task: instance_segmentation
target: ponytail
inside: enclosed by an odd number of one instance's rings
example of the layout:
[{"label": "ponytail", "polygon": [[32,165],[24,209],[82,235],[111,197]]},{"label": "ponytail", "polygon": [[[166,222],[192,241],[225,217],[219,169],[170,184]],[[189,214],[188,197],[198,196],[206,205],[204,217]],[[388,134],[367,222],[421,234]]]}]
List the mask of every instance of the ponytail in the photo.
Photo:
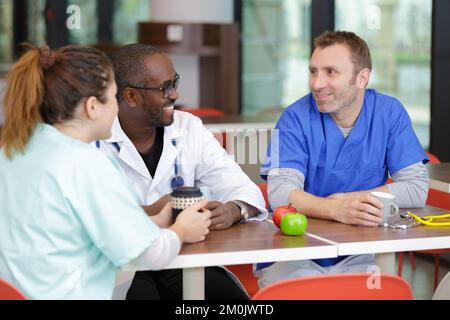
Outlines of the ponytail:
[{"label": "ponytail", "polygon": [[92,48],[72,45],[66,46],[54,51],[47,47],[39,48],[26,44],[28,51],[12,68],[7,77],[7,85],[4,98],[5,116],[4,124],[0,134],[0,148],[3,148],[6,157],[11,159],[16,152],[23,153],[37,123],[41,122],[52,125],[73,119],[76,108],[84,99],[94,96],[102,103],[106,103],[106,92],[109,85],[115,79],[111,63],[105,54],[96,49]]},{"label": "ponytail", "polygon": [[41,54],[38,48],[29,45],[25,45],[29,51],[23,55],[10,71],[7,76],[7,84],[4,99],[4,112],[5,120],[1,131],[0,142],[7,158],[12,158],[15,152],[23,152],[37,123],[41,120],[39,109],[44,99],[45,91],[43,71],[41,63]]}]

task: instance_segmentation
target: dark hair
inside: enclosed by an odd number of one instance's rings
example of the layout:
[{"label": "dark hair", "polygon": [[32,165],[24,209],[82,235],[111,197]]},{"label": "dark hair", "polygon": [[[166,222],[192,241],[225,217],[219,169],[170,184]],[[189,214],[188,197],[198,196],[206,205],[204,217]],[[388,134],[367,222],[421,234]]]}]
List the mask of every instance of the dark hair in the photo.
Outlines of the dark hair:
[{"label": "dark hair", "polygon": [[361,38],[352,32],[342,31],[336,31],[334,32],[326,31],[314,39],[314,49],[327,47],[336,44],[345,44],[349,49],[351,53],[351,58],[353,63],[355,67],[354,73],[356,74],[365,68],[372,70],[372,62],[369,48],[366,42]]},{"label": "dark hair", "polygon": [[123,92],[126,87],[131,85],[134,86],[143,86],[146,74],[145,58],[155,54],[164,54],[160,49],[149,45],[136,43],[124,46],[112,56],[112,61],[114,68],[115,78],[117,85],[117,99],[120,104],[123,100]]},{"label": "dark hair", "polygon": [[106,91],[109,85],[113,80],[113,73],[112,66],[105,54],[94,48],[71,45],[63,47],[56,51],[51,51],[49,47],[38,48],[29,44],[24,44],[27,51],[13,66],[7,76],[7,84],[4,99],[4,111],[5,119],[0,138],[0,145],[3,145],[6,156],[10,159],[16,151],[23,152],[36,124],[41,121],[50,124],[60,123],[72,119],[77,106],[84,98],[95,97],[102,103],[106,103]]}]

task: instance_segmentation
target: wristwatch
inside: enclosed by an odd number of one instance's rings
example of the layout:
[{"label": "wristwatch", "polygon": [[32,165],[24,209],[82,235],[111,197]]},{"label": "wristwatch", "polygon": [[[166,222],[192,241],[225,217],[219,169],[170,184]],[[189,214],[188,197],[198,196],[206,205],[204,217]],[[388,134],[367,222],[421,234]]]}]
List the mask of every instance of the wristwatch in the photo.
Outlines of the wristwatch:
[{"label": "wristwatch", "polygon": [[243,223],[248,220],[249,216],[249,214],[246,206],[242,201],[236,200],[230,201],[240,208],[241,221],[240,219],[239,223]]}]

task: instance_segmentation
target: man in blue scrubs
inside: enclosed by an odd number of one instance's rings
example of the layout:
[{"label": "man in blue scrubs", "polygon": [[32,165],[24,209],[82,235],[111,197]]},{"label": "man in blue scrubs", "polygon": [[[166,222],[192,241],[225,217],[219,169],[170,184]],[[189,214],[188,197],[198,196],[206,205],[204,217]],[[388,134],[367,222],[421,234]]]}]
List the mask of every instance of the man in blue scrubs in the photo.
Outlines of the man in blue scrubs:
[{"label": "man in blue scrubs", "polygon": [[[371,227],[379,226],[382,215],[382,203],[370,195],[371,190],[395,194],[399,207],[424,207],[428,189],[428,174],[424,165],[428,159],[412,128],[411,121],[405,109],[399,100],[366,88],[371,74],[372,64],[369,49],[365,41],[352,32],[326,32],[315,39],[313,52],[310,63],[310,93],[294,103],[285,110],[276,126],[278,134],[273,136],[266,161],[262,168],[262,177],[268,180],[269,200],[272,208],[290,204],[309,217],[339,221],[343,223]],[[259,264],[256,271],[261,287],[278,280],[307,275],[348,272],[366,272],[368,267],[375,264],[373,254],[327,259],[283,262],[271,264]],[[389,173],[394,180],[393,184],[385,185]]]}]

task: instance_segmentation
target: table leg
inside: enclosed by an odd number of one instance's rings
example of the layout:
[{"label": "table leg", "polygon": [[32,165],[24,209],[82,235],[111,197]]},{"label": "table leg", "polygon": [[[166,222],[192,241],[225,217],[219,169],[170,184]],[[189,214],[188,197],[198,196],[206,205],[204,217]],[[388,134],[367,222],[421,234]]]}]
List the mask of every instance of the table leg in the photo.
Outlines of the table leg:
[{"label": "table leg", "polygon": [[396,274],[395,269],[395,252],[390,252],[386,253],[380,253],[375,255],[376,264],[380,269],[382,273],[395,274]]},{"label": "table leg", "polygon": [[205,300],[205,271],[204,267],[199,267],[197,268],[183,268],[183,300]]}]

